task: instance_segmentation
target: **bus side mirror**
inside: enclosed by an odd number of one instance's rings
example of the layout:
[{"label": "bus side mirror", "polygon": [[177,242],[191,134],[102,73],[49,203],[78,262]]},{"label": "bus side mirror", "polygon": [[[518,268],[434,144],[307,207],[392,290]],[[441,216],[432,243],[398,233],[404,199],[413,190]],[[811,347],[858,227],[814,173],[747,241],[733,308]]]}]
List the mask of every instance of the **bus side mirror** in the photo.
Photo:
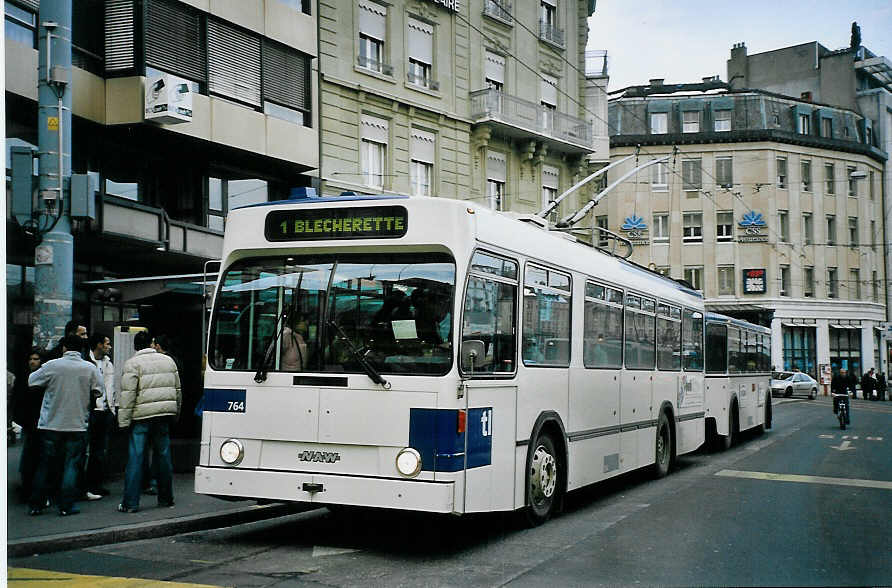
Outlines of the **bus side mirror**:
[{"label": "bus side mirror", "polygon": [[461,346],[461,366],[463,371],[472,376],[477,362],[484,356],[485,350],[485,345],[483,341],[479,340],[463,340]]}]

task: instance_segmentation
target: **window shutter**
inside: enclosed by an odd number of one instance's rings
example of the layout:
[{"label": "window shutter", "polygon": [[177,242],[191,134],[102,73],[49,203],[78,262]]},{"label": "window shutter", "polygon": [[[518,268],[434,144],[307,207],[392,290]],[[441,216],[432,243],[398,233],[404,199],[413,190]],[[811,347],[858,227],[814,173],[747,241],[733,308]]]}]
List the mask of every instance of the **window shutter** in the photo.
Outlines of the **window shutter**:
[{"label": "window shutter", "polygon": [[208,19],[208,77],[209,91],[260,107],[261,103],[261,55],[260,38],[216,20]]},{"label": "window shutter", "polygon": [[411,152],[410,156],[412,160],[433,164],[435,152],[435,134],[413,128],[411,131]]},{"label": "window shutter", "polygon": [[505,154],[493,151],[487,151],[487,179],[498,181],[503,183],[507,181],[507,158]]},{"label": "window shutter", "polygon": [[110,72],[115,71],[132,69],[134,65],[134,0],[107,0],[105,7],[105,70]]},{"label": "window shutter", "polygon": [[190,9],[185,5],[164,0],[149,0],[146,4],[145,39],[146,64],[153,67],[196,81],[204,82],[207,78],[206,63],[206,51],[201,32],[201,21],[199,13]]},{"label": "window shutter", "polygon": [[415,59],[429,65],[432,65],[433,41],[433,27],[425,23],[410,18],[408,21],[408,42],[409,58]]},{"label": "window shutter", "polygon": [[380,118],[368,115],[362,115],[361,122],[361,138],[375,142],[384,144],[388,144],[388,121]]},{"label": "window shutter", "polygon": [[305,112],[309,112],[311,101],[310,94],[309,65],[309,59],[298,51],[268,40],[264,40],[263,51],[263,99]]},{"label": "window shutter", "polygon": [[541,101],[546,104],[553,106],[557,106],[557,80],[549,76],[543,76],[541,83],[541,92],[542,96]]},{"label": "window shutter", "polygon": [[40,0],[18,0],[18,3],[31,10],[38,14],[39,10]]},{"label": "window shutter", "polygon": [[386,22],[387,10],[385,6],[366,0],[359,0],[358,4],[359,12],[359,31],[382,42],[386,40]]},{"label": "window shutter", "polygon": [[486,51],[485,56],[485,76],[486,78],[504,85],[505,58],[499,55]]},{"label": "window shutter", "polygon": [[543,187],[550,188],[557,190],[559,183],[559,169],[551,166],[543,166],[542,171],[542,183]]}]

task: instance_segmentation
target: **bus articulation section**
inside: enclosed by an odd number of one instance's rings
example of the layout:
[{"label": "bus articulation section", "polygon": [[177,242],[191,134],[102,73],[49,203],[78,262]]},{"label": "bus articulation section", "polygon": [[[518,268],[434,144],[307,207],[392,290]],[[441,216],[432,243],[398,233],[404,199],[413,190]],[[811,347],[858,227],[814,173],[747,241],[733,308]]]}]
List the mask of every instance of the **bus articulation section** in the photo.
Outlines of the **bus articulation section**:
[{"label": "bus articulation section", "polygon": [[216,496],[455,513],[522,510],[535,525],[559,510],[565,492],[638,468],[650,467],[656,476],[665,476],[676,456],[696,450],[704,441],[704,309],[701,295],[683,284],[540,226],[467,202],[438,198],[341,196],[275,202],[233,210],[227,221],[222,262],[209,329],[200,463],[196,471],[195,491]]}]

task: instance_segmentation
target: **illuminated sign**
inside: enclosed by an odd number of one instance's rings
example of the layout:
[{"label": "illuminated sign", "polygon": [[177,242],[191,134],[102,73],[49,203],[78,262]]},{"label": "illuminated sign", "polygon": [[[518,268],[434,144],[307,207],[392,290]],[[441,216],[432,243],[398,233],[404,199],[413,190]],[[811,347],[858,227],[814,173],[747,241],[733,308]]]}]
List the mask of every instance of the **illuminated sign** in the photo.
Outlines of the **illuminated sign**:
[{"label": "illuminated sign", "polygon": [[759,269],[747,269],[743,270],[743,294],[762,294],[766,293],[766,270],[763,268]]},{"label": "illuminated sign", "polygon": [[368,238],[399,238],[406,234],[408,222],[408,214],[406,208],[399,206],[377,206],[373,207],[356,207],[329,209],[275,210],[267,215],[265,225],[265,236],[268,241],[334,240]]},{"label": "illuminated sign", "polygon": [[741,243],[759,243],[768,241],[767,226],[762,214],[751,211],[744,215],[741,221],[737,222],[739,228],[737,241]]}]

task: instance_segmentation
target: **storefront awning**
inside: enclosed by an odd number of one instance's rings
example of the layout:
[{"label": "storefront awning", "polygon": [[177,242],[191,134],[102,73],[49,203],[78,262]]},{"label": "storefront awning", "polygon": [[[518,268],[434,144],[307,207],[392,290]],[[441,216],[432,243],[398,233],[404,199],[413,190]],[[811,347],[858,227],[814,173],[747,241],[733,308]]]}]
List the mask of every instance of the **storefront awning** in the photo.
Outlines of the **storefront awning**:
[{"label": "storefront awning", "polygon": [[829,325],[831,328],[842,329],[861,329],[860,325],[840,324],[831,324]]},{"label": "storefront awning", "polygon": [[103,300],[119,302],[131,302],[145,299],[165,293],[175,293],[200,297],[205,279],[207,279],[208,289],[212,289],[217,279],[217,273],[208,273],[169,275],[85,281],[83,285],[89,287],[99,300]]}]

